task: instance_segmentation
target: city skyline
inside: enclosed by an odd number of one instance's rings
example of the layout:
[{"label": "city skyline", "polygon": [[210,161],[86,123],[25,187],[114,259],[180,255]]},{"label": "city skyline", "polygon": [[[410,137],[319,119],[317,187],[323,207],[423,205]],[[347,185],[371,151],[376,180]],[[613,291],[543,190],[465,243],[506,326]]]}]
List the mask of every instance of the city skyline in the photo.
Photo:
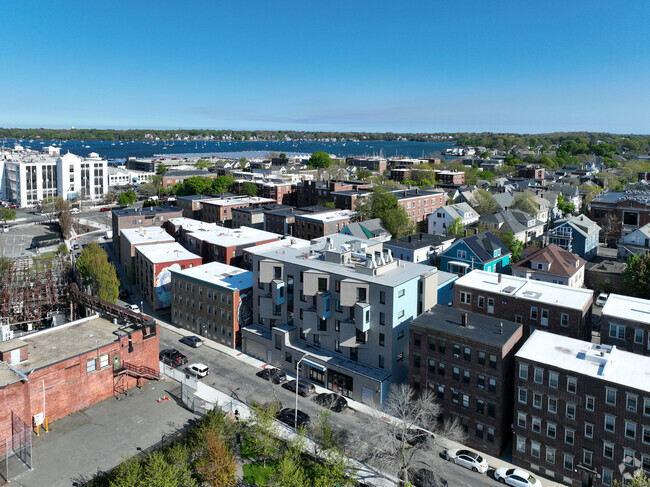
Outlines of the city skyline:
[{"label": "city skyline", "polygon": [[617,133],[650,133],[650,123],[646,115],[650,102],[643,80],[649,75],[650,42],[644,32],[650,5],[623,1],[615,10],[607,2],[548,2],[542,6],[505,2],[490,5],[475,1],[397,4],[385,2],[330,2],[326,6],[296,2],[278,4],[197,2],[192,9],[180,9],[172,2],[111,3],[98,6],[69,1],[64,9],[46,2],[7,2],[4,10],[13,14],[0,36],[6,48],[0,55],[6,73],[0,80],[0,90],[7,95],[0,116],[0,126],[59,128],[196,128],[274,130],[433,132],[483,131],[529,133],[564,131],[603,131]]}]

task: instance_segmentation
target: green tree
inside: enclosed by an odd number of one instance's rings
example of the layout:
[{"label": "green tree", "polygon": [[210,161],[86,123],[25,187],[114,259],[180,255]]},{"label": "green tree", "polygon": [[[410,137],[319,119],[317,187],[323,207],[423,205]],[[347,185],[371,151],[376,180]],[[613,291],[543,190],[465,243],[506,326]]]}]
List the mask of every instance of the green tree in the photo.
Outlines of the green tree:
[{"label": "green tree", "polygon": [[575,210],[575,206],[573,202],[567,201],[566,200],[564,195],[560,194],[558,197],[558,208],[566,214],[570,214],[574,213]]},{"label": "green tree", "polygon": [[497,207],[497,203],[493,195],[489,191],[482,189],[475,191],[473,196],[472,205],[473,209],[478,213],[482,215],[494,211]]},{"label": "green tree", "polygon": [[266,461],[278,454],[280,446],[280,441],[278,440],[275,428],[277,413],[280,411],[278,405],[274,402],[267,405],[263,405],[253,402],[251,405],[252,421],[249,423],[251,436],[251,446],[253,450],[257,455],[262,457],[264,467],[266,467]]},{"label": "green tree", "polygon": [[227,175],[219,176],[212,181],[212,191],[216,194],[228,192],[231,190],[234,185],[234,179]]},{"label": "green tree", "polygon": [[355,207],[360,218],[364,220],[376,218],[380,218],[384,226],[391,234],[393,238],[398,238],[415,232],[415,226],[411,223],[407,214],[403,207],[397,204],[397,196],[384,188],[376,187],[369,196],[362,200],[358,200]]},{"label": "green tree", "polygon": [[287,157],[286,153],[283,152],[279,154],[279,158],[284,159],[288,158]]},{"label": "green tree", "polygon": [[338,448],[332,448],[321,454],[321,462],[317,462],[314,467],[313,483],[314,487],[325,487],[351,485],[357,484],[348,471],[349,469],[349,461],[341,452]]},{"label": "green tree", "polygon": [[2,207],[1,209],[0,207],[0,220],[1,220],[5,223],[8,221],[12,221],[16,219],[16,211],[12,209]]},{"label": "green tree", "polygon": [[308,484],[302,459],[302,455],[304,444],[304,437],[301,432],[292,444],[288,445],[284,452],[283,456],[279,460],[276,469],[271,479],[270,485],[280,487],[302,487]]},{"label": "green tree", "polygon": [[115,268],[108,260],[108,256],[105,250],[96,242],[91,242],[84,247],[77,260],[77,267],[84,286],[90,286],[92,293],[101,299],[114,303],[116,302],[119,296],[119,282]]},{"label": "green tree", "polygon": [[312,154],[307,165],[311,168],[329,168],[333,162],[330,157],[326,152],[319,151]]},{"label": "green tree", "polygon": [[[632,478],[625,481],[625,487],[650,487],[650,478],[642,471],[641,471]],[[621,481],[615,480],[613,484],[614,487],[622,487]]]},{"label": "green tree", "polygon": [[461,218],[455,218],[449,225],[446,230],[446,235],[457,239],[464,236],[464,230],[465,226],[463,223]]},{"label": "green tree", "polygon": [[133,204],[136,200],[137,202],[137,197],[136,193],[132,190],[122,191],[118,196],[118,204],[122,206],[127,206]]},{"label": "green tree", "polygon": [[522,211],[532,216],[537,216],[539,209],[539,205],[536,201],[534,195],[528,191],[519,192],[514,195],[513,202],[510,209],[517,209]]},{"label": "green tree", "polygon": [[258,195],[258,188],[256,184],[251,182],[245,181],[247,182],[242,183],[240,194],[255,197]]},{"label": "green tree", "polygon": [[646,299],[650,298],[650,255],[642,255],[636,254],[627,259],[627,266],[622,274],[624,289],[626,294]]},{"label": "green tree", "polygon": [[153,183],[146,183],[139,186],[138,191],[141,196],[149,197],[158,195],[158,191]]},{"label": "green tree", "polygon": [[157,451],[148,455],[144,463],[144,471],[143,480],[144,485],[160,487],[196,487],[196,481],[192,476],[192,472],[189,459],[190,453],[188,447],[177,443],[163,452]]},{"label": "green tree", "polygon": [[199,159],[193,166],[202,169],[207,169],[211,167],[212,167],[213,164],[208,160],[204,159]]},{"label": "green tree", "polygon": [[109,487],[128,487],[139,486],[142,484],[144,472],[141,458],[136,456],[125,460],[116,467],[112,474],[112,478],[109,483]]},{"label": "green tree", "polygon": [[178,189],[177,193],[179,196],[200,195],[204,194],[209,193],[212,187],[212,179],[205,177],[201,177],[195,176],[187,179],[183,182],[182,187]]},{"label": "green tree", "polygon": [[159,175],[163,175],[168,172],[168,169],[164,163],[159,163],[156,169],[156,174]]},{"label": "green tree", "polygon": [[478,179],[487,180],[489,181],[494,180],[495,176],[491,171],[483,170],[477,172],[477,175]]},{"label": "green tree", "polygon": [[523,244],[520,240],[516,239],[512,231],[508,231],[499,235],[499,238],[504,245],[510,250],[511,254],[511,262],[517,262],[521,259],[521,255],[523,248]]}]

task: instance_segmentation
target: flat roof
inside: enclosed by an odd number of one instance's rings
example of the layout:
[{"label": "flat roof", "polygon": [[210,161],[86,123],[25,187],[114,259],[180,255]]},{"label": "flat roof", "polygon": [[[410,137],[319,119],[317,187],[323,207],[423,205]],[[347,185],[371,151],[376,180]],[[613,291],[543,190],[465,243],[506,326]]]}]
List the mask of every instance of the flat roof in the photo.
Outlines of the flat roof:
[{"label": "flat roof", "polygon": [[176,242],[171,243],[166,243],[141,246],[137,247],[137,252],[139,252],[148,260],[153,263],[169,262],[200,258],[201,257],[190,252]]},{"label": "flat roof", "polygon": [[615,294],[610,293],[602,312],[602,316],[606,316],[628,320],[646,324],[650,324],[650,300]]},{"label": "flat roof", "polygon": [[347,220],[351,218],[356,212],[352,210],[339,210],[337,211],[332,211],[320,213],[308,214],[296,214],[296,217],[307,220],[326,222],[329,222],[341,220]]},{"label": "flat roof", "polygon": [[448,306],[437,305],[430,310],[420,315],[411,321],[411,327],[416,326],[445,333],[451,335],[457,335],[463,339],[498,347],[504,346],[523,325],[485,315],[468,312],[468,326],[462,326],[461,321],[461,310],[455,309]]},{"label": "flat roof", "polygon": [[267,198],[257,197],[228,197],[226,198],[218,198],[207,200],[206,199],[205,203],[211,205],[224,206],[235,205],[245,203],[252,204],[256,204],[271,203],[276,202],[276,200]]},{"label": "flat roof", "polygon": [[162,243],[170,243],[176,240],[161,227],[147,227],[142,229],[134,228],[121,230],[121,237],[124,238],[132,245],[157,242]]},{"label": "flat roof", "polygon": [[539,303],[559,306],[572,309],[582,310],[593,301],[593,291],[589,289],[576,288],[564,285],[532,280],[508,275],[477,270],[473,270],[456,281],[456,286],[462,286],[480,291],[497,293],[503,295],[509,295]]},{"label": "flat roof", "polygon": [[516,357],[547,365],[552,367],[566,370],[570,374],[580,374],[634,389],[650,392],[650,357],[628,352],[618,349],[614,346],[600,345],[550,333],[536,329],[531,336],[517,353]]},{"label": "flat roof", "polygon": [[242,290],[252,287],[253,279],[253,272],[218,262],[213,262],[181,270],[170,270],[174,274],[231,290]]},{"label": "flat roof", "polygon": [[214,228],[209,230],[198,229],[200,230],[190,230],[190,235],[195,237],[199,240],[224,247],[231,247],[255,243],[261,241],[277,239],[282,237],[278,234],[244,226],[234,229],[218,226]]},{"label": "flat roof", "polygon": [[127,208],[113,209],[112,213],[119,217],[122,217],[136,215],[155,215],[161,213],[173,213],[182,212],[182,210],[175,207],[160,205],[162,206],[149,207],[140,209],[136,208]]},{"label": "flat roof", "polygon": [[[109,320],[101,318],[98,314],[63,325],[50,328],[15,339],[5,343],[5,347],[17,348],[26,345],[28,346],[28,360],[12,366],[16,369],[26,373],[34,369],[39,369],[47,366],[90,351],[116,341],[124,334],[118,330],[135,331],[135,327],[116,324]],[[5,386],[21,379],[13,372],[4,368],[0,372],[0,386]]]},{"label": "flat roof", "polygon": [[407,236],[385,242],[385,246],[389,248],[419,249],[425,247],[440,245],[447,241],[453,241],[455,237],[451,237],[437,234],[421,233]]},{"label": "flat roof", "polygon": [[185,230],[202,229],[215,229],[218,225],[215,223],[209,223],[185,217],[179,217],[175,218],[171,218],[167,221],[177,227],[181,227]]}]

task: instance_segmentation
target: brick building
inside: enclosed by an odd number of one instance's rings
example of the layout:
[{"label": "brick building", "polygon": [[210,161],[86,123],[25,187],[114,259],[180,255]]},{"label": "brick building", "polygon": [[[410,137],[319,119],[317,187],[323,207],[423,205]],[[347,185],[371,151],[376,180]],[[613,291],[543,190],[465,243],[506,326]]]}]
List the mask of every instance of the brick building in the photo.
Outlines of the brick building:
[{"label": "brick building", "polygon": [[345,226],[351,222],[354,212],[350,210],[336,210],[328,209],[328,211],[317,213],[309,213],[295,214],[294,236],[301,239],[310,240],[340,232]]},{"label": "brick building", "polygon": [[454,299],[455,308],[511,321],[524,325],[524,336],[528,336],[534,329],[542,329],[557,334],[582,339],[590,338],[593,292],[589,289],[577,288],[489,272],[474,270],[463,276],[455,282]]},{"label": "brick building", "polygon": [[601,333],[601,343],[609,344],[630,352],[645,355],[650,355],[650,300],[631,297],[610,293],[606,303],[602,310],[600,327]]},{"label": "brick building", "polygon": [[437,183],[446,185],[459,186],[465,184],[465,173],[462,171],[453,171],[435,170],[435,179]]},{"label": "brick building", "polygon": [[606,243],[610,243],[615,244],[618,239],[650,223],[650,191],[608,191],[595,197],[590,204],[590,218],[602,228],[608,228],[604,220],[607,215],[614,215],[616,218],[614,227],[606,234]]},{"label": "brick building", "polygon": [[186,196],[181,196],[177,197],[177,208],[183,211],[183,217],[196,219],[198,220],[202,219],[202,210],[204,202],[221,198],[217,196],[199,195],[190,195]]},{"label": "brick building", "polygon": [[531,471],[571,486],[612,486],[614,481],[623,482],[623,475],[632,475],[638,468],[650,472],[650,358],[628,353],[611,346],[594,344],[537,330],[526,342],[516,355],[513,461]]},{"label": "brick building", "polygon": [[343,191],[357,191],[363,189],[371,189],[373,184],[362,181],[351,181],[331,180],[327,181],[319,180],[304,180],[296,184],[296,206],[299,207],[311,206],[333,201],[332,193]]},{"label": "brick building", "polygon": [[516,177],[518,178],[538,180],[545,180],[545,169],[535,165],[529,164],[516,164]]},{"label": "brick building", "polygon": [[208,223],[216,223],[228,226],[232,224],[232,211],[235,209],[253,207],[257,207],[274,203],[276,201],[268,198],[240,196],[230,197],[214,199],[203,202],[202,220]]},{"label": "brick building", "polygon": [[294,207],[278,204],[270,204],[268,205],[232,209],[232,228],[237,228],[244,226],[261,230],[265,230],[265,217],[266,213],[271,211],[292,209]]},{"label": "brick building", "polygon": [[467,444],[491,455],[498,456],[510,438],[512,416],[514,356],[522,342],[522,325],[478,314],[462,312],[445,306],[438,305],[413,320],[410,325],[409,365],[410,369],[410,385],[417,391],[427,387],[435,391],[447,421],[458,417],[467,432]]},{"label": "brick building", "polygon": [[447,200],[447,194],[442,190],[422,190],[418,188],[412,189],[401,189],[391,190],[392,193],[396,195],[398,204],[404,208],[411,222],[417,224],[420,231],[427,232],[428,228],[428,215],[435,212],[439,208],[445,205]]},{"label": "brick building", "polygon": [[386,170],[388,165],[386,159],[377,157],[347,157],[344,163],[348,166],[356,167],[365,169],[372,172],[377,172],[382,173]]},{"label": "brick building", "polygon": [[252,289],[253,272],[211,261],[211,263],[181,270],[172,270],[171,301],[171,317],[172,323],[197,334],[217,341],[231,348],[241,346],[241,335],[240,328],[252,322]]},{"label": "brick building", "polygon": [[120,236],[120,252],[119,250],[120,259],[119,263],[122,265],[128,278],[133,282],[135,278],[135,249],[137,246],[150,245],[175,242],[175,238],[166,232],[164,228],[151,226],[153,227],[141,228],[123,229]]},{"label": "brick building", "polygon": [[120,237],[122,229],[131,228],[161,227],[168,219],[182,217],[182,210],[167,206],[158,206],[146,208],[125,208],[112,210],[113,250],[117,258],[117,262],[121,262],[120,247]]},{"label": "brick building", "polygon": [[193,177],[209,178],[214,179],[220,174],[199,170],[172,170],[165,173],[162,178],[162,186],[166,189],[170,186],[172,186],[179,183],[183,183],[186,179]]},{"label": "brick building", "polygon": [[[0,440],[9,437],[12,431],[12,411],[31,427],[36,416],[47,418],[50,423],[133,387],[146,378],[158,378],[158,365],[159,341],[155,323],[145,327],[116,323],[95,315],[59,326],[0,343]],[[125,369],[130,366],[147,368],[140,370],[140,374]]]},{"label": "brick building", "polygon": [[135,264],[135,282],[143,299],[155,310],[169,307],[171,303],[171,270],[197,266],[202,264],[202,258],[188,251],[177,242],[136,247]]}]

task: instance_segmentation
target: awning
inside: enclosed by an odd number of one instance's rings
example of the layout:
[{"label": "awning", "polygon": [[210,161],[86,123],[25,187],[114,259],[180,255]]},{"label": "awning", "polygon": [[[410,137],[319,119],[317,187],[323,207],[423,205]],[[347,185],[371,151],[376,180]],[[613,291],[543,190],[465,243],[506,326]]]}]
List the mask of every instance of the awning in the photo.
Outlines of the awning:
[{"label": "awning", "polygon": [[470,267],[470,264],[464,262],[456,261],[450,261],[449,263],[450,265],[454,265],[458,267],[462,267],[466,268]]},{"label": "awning", "polygon": [[327,370],[326,367],[323,366],[307,360],[303,360],[303,363],[309,366],[310,367],[320,371],[320,372],[324,372]]}]

